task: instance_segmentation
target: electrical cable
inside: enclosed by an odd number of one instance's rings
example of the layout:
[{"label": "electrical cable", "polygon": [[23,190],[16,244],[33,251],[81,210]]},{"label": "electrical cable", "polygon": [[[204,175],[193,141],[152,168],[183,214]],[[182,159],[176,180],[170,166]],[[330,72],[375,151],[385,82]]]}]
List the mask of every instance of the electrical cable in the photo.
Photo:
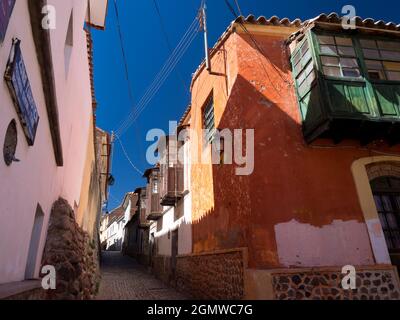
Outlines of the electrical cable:
[{"label": "electrical cable", "polygon": [[[120,48],[121,48],[122,56],[124,67],[126,82],[127,80],[128,92],[129,100],[131,105],[134,106],[134,98],[131,80],[130,81],[129,69],[127,61],[127,57],[121,28],[121,24],[118,7],[116,0],[114,0],[114,6],[116,17],[116,23],[118,32]],[[135,136],[136,138],[137,144],[139,147],[141,154],[143,150],[139,132],[138,128],[136,126],[136,132]]]},{"label": "electrical cable", "polygon": [[[160,8],[158,4],[157,0],[153,0],[153,4],[154,4],[159,21],[162,32],[164,38],[168,49],[171,55],[173,51],[171,43],[167,32],[165,26],[164,21],[161,14]],[[184,81],[184,79],[178,67],[177,70],[178,76],[182,84],[185,89],[188,96],[189,96],[190,91],[188,87]]]},{"label": "electrical cable", "polygon": [[[146,93],[145,94],[141,99],[138,104],[140,104],[145,98],[149,93],[154,86],[158,81],[159,79],[164,73],[167,67],[174,58],[181,48],[183,44],[186,40],[190,32],[192,32],[196,24],[196,19],[195,19],[182,38],[180,42],[174,51],[166,62],[163,67],[156,76],[152,83],[147,89]],[[124,123],[128,121],[127,120],[126,118],[119,127],[120,129]],[[132,109],[131,114],[133,111]]]},{"label": "electrical cable", "polygon": [[234,0],[240,15],[243,16],[241,9],[239,5],[239,4],[238,0]]},{"label": "electrical cable", "polygon": [[196,24],[196,18],[184,36],[181,41],[178,45],[173,53],[164,65],[152,83],[147,90],[145,94],[141,99],[138,104],[138,108],[132,110],[129,115],[122,123],[116,131],[119,134],[131,120],[135,113],[137,109],[141,107],[148,97],[148,96],[152,94],[155,88],[156,88],[160,81],[166,74],[169,70],[171,65],[176,59],[176,57],[180,55],[182,50],[182,45],[185,49],[186,44],[188,40],[186,40],[192,36],[189,34],[195,32]]},{"label": "electrical cable", "polygon": [[[258,51],[262,53],[267,59],[271,65],[275,70],[281,79],[286,83],[290,85],[293,83],[289,81],[289,80],[282,76],[281,72],[280,71],[271,61],[267,54],[263,49],[258,42],[248,30],[244,24],[245,23],[239,22],[238,23],[242,28],[247,35],[248,35]],[[224,0],[228,8],[236,20],[239,17],[235,10],[229,2],[228,0]],[[274,80],[273,82],[263,63],[261,63],[262,66],[266,74],[274,88],[280,95],[281,93],[279,89],[275,87],[274,82]]]},{"label": "electrical cable", "polygon": [[136,171],[142,176],[145,174],[139,169],[135,166],[129,157],[125,148],[119,136],[117,134],[116,137],[118,140],[124,155],[125,155],[126,158],[135,171]]},{"label": "electrical cable", "polygon": [[196,37],[198,33],[198,30],[193,30],[192,33],[187,35],[187,40],[183,41],[182,43],[174,54],[166,63],[161,71],[138,104],[136,108],[132,110],[130,114],[116,131],[119,136],[123,135],[126,131],[138,117],[155,95],[173,70]]}]

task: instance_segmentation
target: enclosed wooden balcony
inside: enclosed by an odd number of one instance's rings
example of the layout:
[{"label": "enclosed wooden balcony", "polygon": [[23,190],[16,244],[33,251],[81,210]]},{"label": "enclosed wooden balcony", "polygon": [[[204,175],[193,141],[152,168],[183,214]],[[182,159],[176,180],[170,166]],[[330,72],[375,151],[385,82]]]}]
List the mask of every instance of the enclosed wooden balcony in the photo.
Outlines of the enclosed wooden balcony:
[{"label": "enclosed wooden balcony", "polygon": [[149,213],[147,217],[148,220],[153,220],[155,221],[161,218],[163,214],[163,208],[160,203],[160,196],[157,192],[157,194],[152,194],[151,197],[150,202],[150,206]]},{"label": "enclosed wooden balcony", "polygon": [[183,142],[177,141],[175,137],[166,137],[164,147],[159,147],[160,159],[160,197],[162,206],[174,206],[179,199],[183,197],[184,187],[184,174],[183,163],[181,163],[182,159],[179,159],[179,153],[180,149],[183,145]]},{"label": "enclosed wooden balcony", "polygon": [[147,191],[146,189],[147,197],[146,208],[147,216],[147,220],[151,220],[155,221],[161,218],[163,213],[163,208],[161,204],[160,193],[160,169],[157,167],[146,170],[144,175],[147,179]]},{"label": "enclosed wooden balcony", "polygon": [[147,198],[147,192],[145,187],[140,187],[135,190],[135,194],[137,194],[137,213],[139,216],[139,228],[148,228],[150,227],[150,223],[147,219],[147,214],[146,210],[147,204],[146,206]]},{"label": "enclosed wooden balcony", "polygon": [[292,55],[291,60],[301,115],[304,138],[308,144],[319,138],[328,138],[337,143],[344,139],[357,139],[363,144],[367,144],[376,139],[383,139],[392,144],[398,144],[400,139],[400,43],[399,39],[347,34],[341,30],[341,32],[318,30],[309,30],[303,39],[297,45]]},{"label": "enclosed wooden balcony", "polygon": [[139,228],[144,229],[146,229],[150,227],[151,223],[147,218],[147,216],[146,209],[144,208],[140,210],[139,219]]},{"label": "enclosed wooden balcony", "polygon": [[183,167],[179,166],[175,166],[177,167],[172,167],[164,168],[162,175],[161,200],[161,205],[166,206],[174,206],[178,200],[183,197],[184,187],[184,178],[183,176],[184,172]]}]

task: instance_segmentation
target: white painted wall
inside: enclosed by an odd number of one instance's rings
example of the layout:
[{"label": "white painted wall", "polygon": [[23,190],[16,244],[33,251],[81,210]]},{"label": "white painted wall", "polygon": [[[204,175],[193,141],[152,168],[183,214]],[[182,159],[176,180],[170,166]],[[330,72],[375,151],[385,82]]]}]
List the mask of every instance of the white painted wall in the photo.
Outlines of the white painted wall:
[{"label": "white painted wall", "polygon": [[295,220],[275,225],[275,233],[279,258],[279,262],[286,267],[296,266],[301,267],[331,266],[358,265],[370,265],[374,264],[374,260],[371,248],[369,242],[367,228],[365,224],[354,220],[347,221],[335,220],[329,225],[319,227],[299,222]]},{"label": "white painted wall", "polygon": [[172,207],[164,207],[165,212],[163,216],[160,220],[162,220],[162,229],[155,233],[155,237],[158,251],[157,254],[160,255],[171,256],[172,244],[172,231],[178,229],[178,253],[179,255],[192,253],[192,214],[190,186],[190,171],[191,167],[190,148],[190,141],[188,138],[184,145],[184,164],[185,162],[184,171],[185,176],[184,179],[184,184],[185,188],[188,192],[181,201],[182,201],[179,205],[183,206],[184,215],[179,219],[174,222],[174,215],[176,208]]},{"label": "white painted wall", "polygon": [[[13,119],[17,120],[18,142],[16,156],[22,162],[12,164],[9,168],[0,158],[0,215],[1,219],[0,230],[0,283],[5,283],[23,280],[36,208],[39,202],[44,212],[44,221],[38,252],[43,252],[47,231],[47,227],[52,204],[61,196],[67,200],[73,208],[79,201],[88,138],[90,117],[92,110],[92,103],[86,41],[86,35],[83,29],[87,2],[80,0],[49,0],[48,4],[56,6],[57,12],[56,30],[51,31],[51,40],[53,63],[55,70],[55,78],[63,153],[65,166],[60,168],[56,166],[37,56],[32,36],[27,0],[17,0],[10,21],[4,42],[0,46],[0,74],[4,74],[13,37],[21,39],[21,49],[40,119],[34,147],[28,146],[7,87],[2,76],[0,82],[1,115],[0,120],[0,147],[4,142],[4,135],[9,122]],[[64,63],[64,46],[69,19],[72,8],[74,13],[74,43],[72,51],[69,72],[66,78]],[[37,258],[35,275],[39,275],[40,254]]]},{"label": "white painted wall", "polygon": [[[125,238],[125,234],[127,231],[125,228],[126,225],[129,221],[131,217],[131,210],[132,202],[129,198],[127,201],[126,207],[124,212],[124,216],[121,233],[122,241],[122,245],[124,244],[125,240],[129,240]],[[130,195],[129,196],[130,198]]]},{"label": "white painted wall", "polygon": [[122,246],[122,242],[124,234],[124,229],[125,223],[124,219],[119,219],[115,221],[107,228],[107,245],[106,249],[108,250],[113,244],[120,242]]},{"label": "white painted wall", "polygon": [[174,217],[175,207],[168,207],[165,212],[162,218],[162,224],[163,226],[161,230],[155,233],[155,237],[157,244],[158,251],[157,254],[160,255],[171,256],[172,238],[171,234],[174,230],[178,229],[178,254],[188,254],[192,252],[192,238],[191,215],[191,197],[190,193],[185,196],[183,200],[184,212],[184,216],[174,222]]}]

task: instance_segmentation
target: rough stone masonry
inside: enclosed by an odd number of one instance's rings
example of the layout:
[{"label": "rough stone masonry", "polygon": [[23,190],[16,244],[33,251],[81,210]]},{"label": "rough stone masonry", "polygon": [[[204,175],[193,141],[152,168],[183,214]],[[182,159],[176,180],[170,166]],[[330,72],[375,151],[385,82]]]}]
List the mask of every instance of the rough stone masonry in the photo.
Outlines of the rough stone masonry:
[{"label": "rough stone masonry", "polygon": [[46,291],[43,298],[48,299],[78,300],[94,298],[98,290],[100,278],[98,258],[97,252],[98,248],[97,241],[91,240],[88,234],[81,229],[75,221],[74,212],[66,200],[60,199],[54,203],[50,218],[48,233],[42,261],[42,265],[53,265],[56,270],[56,289]]}]

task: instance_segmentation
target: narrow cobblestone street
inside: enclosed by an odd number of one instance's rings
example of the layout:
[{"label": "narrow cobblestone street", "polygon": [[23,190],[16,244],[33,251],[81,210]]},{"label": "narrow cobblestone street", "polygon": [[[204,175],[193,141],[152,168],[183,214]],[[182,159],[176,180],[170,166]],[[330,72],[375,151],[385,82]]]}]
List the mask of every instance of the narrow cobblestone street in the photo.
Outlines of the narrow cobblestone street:
[{"label": "narrow cobblestone street", "polygon": [[98,296],[96,300],[183,300],[187,298],[172,288],[169,287],[149,273],[145,268],[133,259],[123,255],[119,252],[102,252],[101,278],[102,277]]}]

